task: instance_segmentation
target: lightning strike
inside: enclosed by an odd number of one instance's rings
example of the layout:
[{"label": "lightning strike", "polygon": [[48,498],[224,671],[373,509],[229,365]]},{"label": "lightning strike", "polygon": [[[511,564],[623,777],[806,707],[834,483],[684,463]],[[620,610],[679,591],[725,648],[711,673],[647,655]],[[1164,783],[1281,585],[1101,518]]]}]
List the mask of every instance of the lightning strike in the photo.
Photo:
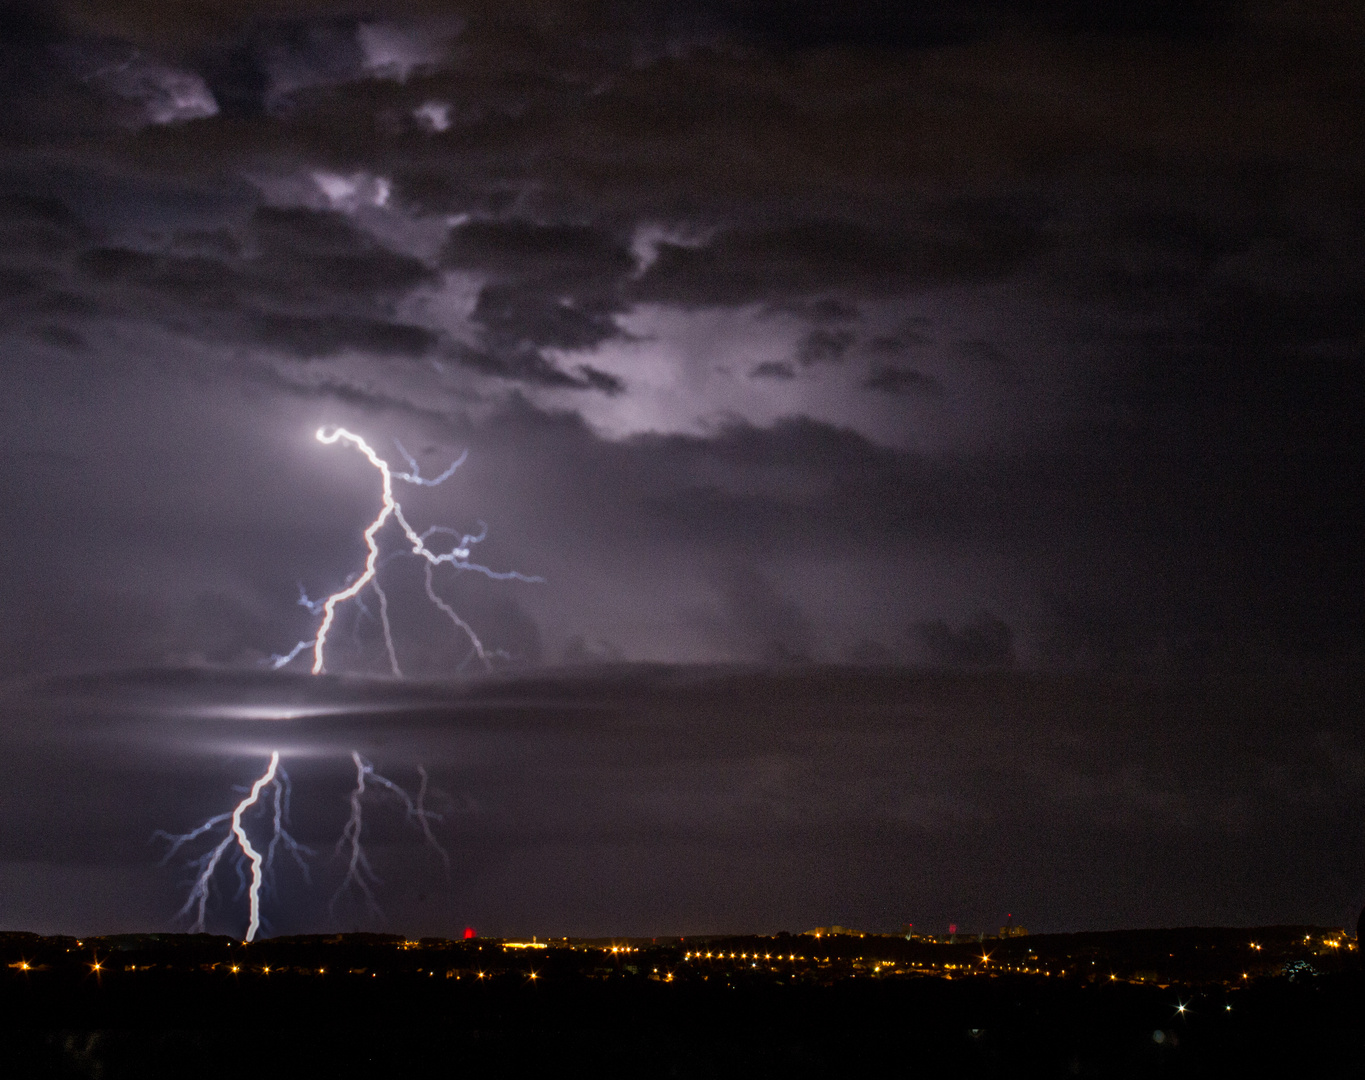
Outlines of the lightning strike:
[{"label": "lightning strike", "polygon": [[[232,811],[216,815],[185,834],[172,834],[159,830],[154,836],[171,842],[162,862],[163,866],[186,846],[226,824],[225,835],[210,849],[187,864],[197,872],[187,900],[178,913],[180,919],[195,913],[190,933],[204,932],[213,879],[235,839],[239,852],[235,867],[248,895],[248,927],[244,941],[252,942],[260,926],[260,906],[262,885],[273,869],[276,852],[286,849],[307,876],[305,857],[313,852],[292,837],[287,830],[289,794],[288,776],[280,765],[280,753],[272,753],[267,769],[253,784],[248,793]],[[271,838],[263,856],[252,844],[246,829],[245,817],[252,808],[261,804],[263,792],[267,792],[271,805]],[[246,881],[244,866],[250,866],[250,881]]]},{"label": "lightning strike", "polygon": [[433,604],[450,618],[456,627],[467,635],[475,653],[487,668],[492,665],[480,639],[470,625],[466,622],[443,600],[434,591],[432,564],[428,563],[424,567],[425,592]]},{"label": "lightning strike", "polygon": [[402,678],[402,673],[399,667],[392,635],[388,614],[388,602],[387,595],[375,579],[373,586],[380,599],[380,614],[385,643],[392,673],[395,678]]},{"label": "lightning strike", "polygon": [[[451,477],[467,458],[466,450],[436,477],[422,478],[418,462],[396,438],[395,444],[408,470],[395,472],[362,437],[340,427],[318,429],[316,439],[327,446],[341,442],[354,446],[381,475],[381,505],[377,515],[362,532],[367,553],[362,572],[349,576],[343,589],[314,601],[299,582],[297,603],[322,620],[314,637],[270,658],[273,668],[283,668],[305,652],[312,651],[312,674],[325,672],[325,650],[339,605],[355,599],[365,618],[374,618],[360,595],[371,587],[379,599],[379,618],[392,677],[403,678],[389,615],[389,598],[378,579],[380,568],[403,553],[422,558],[426,596],[468,640],[472,650],[461,666],[476,658],[488,669],[495,657],[508,657],[502,650],[487,648],[475,630],[435,591],[434,569],[446,564],[458,571],[473,571],[495,581],[543,582],[543,578],[514,571],[497,571],[471,560],[472,549],[487,537],[487,524],[479,522],[477,532],[467,533],[435,524],[419,534],[409,522],[394,495],[394,480],[421,487],[437,487]],[[305,856],[314,854],[287,833],[291,784],[275,750],[267,768],[233,810],[212,817],[189,832],[177,835],[160,831],[155,835],[170,842],[163,865],[184,848],[228,826],[220,840],[188,864],[196,875],[179,917],[194,916],[191,932],[203,932],[214,878],[236,840],[237,854],[232,864],[248,903],[247,942],[253,941],[261,926],[261,893],[272,882],[277,853],[287,852],[307,881],[310,872]],[[419,765],[420,783],[416,797],[377,771],[358,751],[351,751],[357,779],[349,797],[350,815],[335,847],[335,856],[345,860],[346,872],[329,905],[330,910],[353,888],[373,914],[383,916],[373,891],[379,880],[362,844],[366,790],[377,788],[396,798],[449,873],[451,860],[431,829],[443,816],[427,808],[428,775]],[[271,836],[263,854],[253,845],[245,822],[252,810],[269,802]],[[409,550],[381,556],[379,536],[391,517],[400,525]],[[451,537],[450,550],[435,550],[427,544],[434,537]]]},{"label": "lightning strike", "polygon": [[265,858],[265,868],[267,875],[272,875],[277,851],[281,846],[290,854],[306,883],[311,878],[306,856],[314,852],[298,842],[288,833],[286,826],[289,818],[292,790],[288,775],[282,768],[277,770],[276,778],[278,785],[273,803],[272,834]]},{"label": "lightning strike", "polygon": [[267,772],[254,784],[248,797],[238,804],[232,814],[232,831],[246,857],[250,860],[252,877],[249,894],[249,923],[245,940],[249,942],[253,940],[260,924],[260,890],[262,879],[262,855],[254,849],[242,825],[242,816],[247,809],[256,803],[264,786],[274,780],[279,761],[279,751],[274,751]]},{"label": "lightning strike", "polygon": [[352,886],[360,893],[368,910],[382,918],[383,914],[372,889],[380,880],[369,861],[361,842],[363,827],[364,798],[368,781],[387,790],[403,804],[408,819],[420,828],[428,845],[439,855],[447,872],[450,868],[449,856],[431,830],[431,821],[442,821],[442,815],[425,807],[428,779],[425,769],[419,766],[420,786],[415,800],[404,788],[377,772],[369,761],[354,750],[351,756],[356,768],[356,782],[350,796],[350,817],[335,847],[335,855],[346,860],[347,870],[342,882],[331,899],[328,909],[334,913],[337,903]]},{"label": "lightning strike", "polygon": [[[481,522],[478,534],[463,534],[443,526],[433,526],[420,534],[410,525],[394,495],[394,480],[425,487],[435,487],[448,480],[467,458],[466,450],[439,477],[422,478],[418,463],[399,441],[394,442],[409,467],[407,472],[397,472],[360,436],[340,427],[329,430],[321,427],[316,433],[317,440],[329,446],[342,441],[356,447],[381,474],[381,509],[362,534],[367,552],[363,571],[344,588],[315,603],[300,586],[299,603],[323,619],[313,640],[299,642],[290,652],[273,656],[270,663],[279,670],[310,648],[313,654],[312,674],[325,672],[325,646],[339,605],[358,596],[368,585],[379,595],[381,620],[391,672],[397,679],[402,677],[388,617],[387,597],[377,581],[380,558],[378,535],[391,516],[398,523],[414,555],[424,559],[427,595],[437,607],[451,618],[455,628],[465,634],[480,662],[491,668],[491,658],[499,653],[487,650],[472,628],[433,592],[432,569],[446,563],[459,571],[474,571],[494,580],[512,580],[541,584],[543,578],[514,571],[498,571],[470,561],[471,548],[485,538],[488,526]],[[449,551],[434,551],[426,545],[431,536],[460,536]]]}]

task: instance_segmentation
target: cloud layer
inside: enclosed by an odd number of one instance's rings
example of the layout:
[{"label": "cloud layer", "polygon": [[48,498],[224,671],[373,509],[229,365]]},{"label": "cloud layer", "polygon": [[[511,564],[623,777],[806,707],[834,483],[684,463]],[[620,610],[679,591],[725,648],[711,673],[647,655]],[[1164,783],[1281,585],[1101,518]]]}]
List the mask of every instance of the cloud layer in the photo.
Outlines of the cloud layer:
[{"label": "cloud layer", "polygon": [[[1222,680],[1201,685],[1004,675],[954,675],[820,668],[789,672],[616,667],[588,673],[449,685],[149,671],[45,683],[6,695],[3,801],[8,822],[0,866],[36,865],[29,884],[12,888],[6,910],[33,913],[44,882],[59,873],[78,881],[125,879],[143,867],[134,913],[104,916],[99,929],[130,928],[167,917],[177,904],[177,870],[149,874],[144,837],[157,828],[183,829],[224,809],[232,784],[250,781],[271,749],[281,749],[294,781],[295,835],[317,850],[314,885],[287,879],[265,905],[276,931],[325,929],[339,918],[377,926],[359,911],[327,916],[326,898],[340,866],[327,855],[343,822],[355,748],[400,782],[415,783],[414,763],[426,763],[454,866],[449,882],[396,805],[374,800],[367,820],[386,907],[405,932],[451,932],[470,922],[489,933],[682,933],[800,930],[834,921],[871,929],[948,923],[990,930],[1007,910],[1035,931],[1103,926],[1346,920],[1360,844],[1351,824],[1365,778],[1365,749],[1354,721],[1359,683]],[[42,928],[91,931],[72,892],[42,914]],[[232,932],[241,909],[227,894],[214,902],[215,919]],[[39,775],[69,794],[57,803],[43,798]]]}]

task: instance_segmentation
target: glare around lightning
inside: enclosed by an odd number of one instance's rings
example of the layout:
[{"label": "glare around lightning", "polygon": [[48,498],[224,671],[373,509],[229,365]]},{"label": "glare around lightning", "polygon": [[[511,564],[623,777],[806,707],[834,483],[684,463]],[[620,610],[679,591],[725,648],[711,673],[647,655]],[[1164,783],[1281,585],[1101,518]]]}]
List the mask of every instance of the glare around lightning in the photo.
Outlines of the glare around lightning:
[{"label": "glare around lightning", "polygon": [[[382,475],[381,511],[363,532],[367,553],[364,570],[344,588],[319,602],[310,601],[301,589],[300,603],[323,617],[314,640],[299,642],[289,653],[272,656],[272,666],[282,668],[307,649],[313,652],[312,672],[319,675],[325,671],[325,647],[338,605],[358,596],[368,585],[374,588],[380,599],[380,611],[391,670],[396,678],[401,675],[388,618],[387,597],[376,581],[380,554],[377,536],[391,516],[398,522],[414,554],[425,561],[427,595],[466,636],[479,660],[487,667],[491,667],[491,655],[471,627],[434,593],[431,569],[445,563],[459,570],[472,570],[495,580],[516,580],[530,583],[541,582],[545,579],[515,571],[497,571],[469,561],[471,546],[485,539],[487,528],[482,522],[478,534],[462,534],[442,526],[434,526],[419,535],[408,522],[392,491],[395,479],[417,486],[436,487],[449,478],[467,458],[467,450],[436,478],[422,478],[417,462],[396,439],[395,444],[409,466],[407,472],[394,472],[362,437],[340,427],[316,431],[317,440],[329,446],[340,441],[354,445]],[[434,535],[461,536],[449,551],[436,552],[427,546],[427,540]]]}]

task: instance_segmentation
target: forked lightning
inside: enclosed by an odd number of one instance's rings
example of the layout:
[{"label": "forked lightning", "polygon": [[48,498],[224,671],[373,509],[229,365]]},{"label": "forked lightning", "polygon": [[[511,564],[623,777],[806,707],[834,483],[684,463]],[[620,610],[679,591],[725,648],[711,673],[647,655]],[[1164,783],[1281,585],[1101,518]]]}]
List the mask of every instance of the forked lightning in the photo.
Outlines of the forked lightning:
[{"label": "forked lightning", "polygon": [[[381,507],[378,514],[362,533],[367,551],[364,571],[344,588],[316,604],[303,595],[300,602],[315,612],[320,608],[322,620],[314,640],[300,642],[289,652],[271,657],[274,668],[282,668],[310,648],[313,654],[312,674],[325,672],[325,648],[338,605],[358,596],[369,585],[378,595],[387,651],[393,675],[402,677],[389,625],[387,596],[377,582],[380,554],[377,537],[391,516],[398,523],[414,555],[425,560],[426,594],[467,638],[475,654],[486,667],[491,667],[490,654],[471,626],[434,592],[431,569],[447,563],[457,570],[475,571],[493,579],[539,583],[545,579],[515,571],[497,571],[469,561],[472,546],[484,540],[487,530],[482,522],[478,534],[462,534],[443,526],[434,526],[419,535],[406,519],[400,503],[394,498],[394,480],[425,487],[436,487],[452,476],[467,457],[466,450],[438,478],[422,478],[416,461],[395,439],[396,445],[408,464],[408,472],[395,472],[362,437],[340,427],[316,431],[317,440],[329,446],[341,441],[355,446],[381,474]],[[426,545],[430,537],[440,535],[460,538],[448,551],[434,551]]]},{"label": "forked lightning", "polygon": [[[322,618],[315,637],[271,658],[272,667],[281,669],[307,650],[313,651],[312,674],[325,673],[325,648],[339,605],[358,597],[369,586],[377,595],[388,660],[394,678],[402,677],[389,619],[389,600],[378,579],[381,562],[379,535],[391,517],[399,524],[411,553],[423,560],[426,596],[468,640],[472,653],[487,669],[500,650],[488,650],[473,628],[435,590],[433,571],[445,563],[460,571],[475,571],[491,579],[536,583],[545,579],[512,571],[497,571],[470,561],[471,548],[485,538],[488,528],[481,522],[477,533],[465,533],[435,525],[418,535],[394,497],[394,480],[422,487],[437,487],[452,476],[468,456],[463,452],[439,477],[422,478],[417,461],[395,440],[408,471],[395,472],[362,437],[339,427],[318,429],[316,439],[327,446],[342,442],[355,446],[381,474],[381,508],[362,534],[367,551],[363,571],[340,590],[319,601],[310,600],[301,585],[299,603]],[[266,770],[232,811],[214,816],[186,834],[157,833],[171,843],[163,863],[176,855],[182,848],[225,827],[224,834],[211,849],[189,862],[196,875],[180,917],[194,916],[192,931],[203,932],[213,879],[235,840],[237,852],[232,862],[249,903],[245,941],[253,941],[261,927],[261,894],[272,873],[278,851],[287,850],[307,880],[308,866],[304,856],[314,854],[287,832],[290,792],[289,779],[275,750]],[[450,859],[430,827],[442,817],[425,806],[428,788],[426,771],[419,766],[420,786],[415,800],[405,789],[381,774],[357,751],[351,752],[357,779],[350,796],[350,816],[334,851],[346,863],[346,872],[330,903],[332,908],[350,889],[360,894],[368,910],[382,915],[372,888],[379,880],[361,844],[364,801],[368,785],[396,797],[410,822],[417,827],[449,871]],[[268,806],[270,834],[263,854],[252,842],[246,824],[254,808]],[[447,551],[434,550],[426,543],[434,536],[459,537]]]}]

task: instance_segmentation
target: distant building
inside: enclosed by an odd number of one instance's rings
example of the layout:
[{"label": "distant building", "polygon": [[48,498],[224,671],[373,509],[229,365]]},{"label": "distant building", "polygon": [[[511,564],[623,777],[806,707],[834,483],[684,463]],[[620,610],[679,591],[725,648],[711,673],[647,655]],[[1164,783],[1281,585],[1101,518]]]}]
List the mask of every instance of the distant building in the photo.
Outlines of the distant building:
[{"label": "distant building", "polygon": [[1027,929],[1012,922],[1012,914],[1007,914],[1006,924],[1000,929],[999,938],[1006,938],[1027,936],[1028,932]]},{"label": "distant building", "polygon": [[805,936],[821,937],[828,936],[854,936],[861,937],[866,935],[861,932],[835,924],[829,927],[818,927],[805,932]]}]

